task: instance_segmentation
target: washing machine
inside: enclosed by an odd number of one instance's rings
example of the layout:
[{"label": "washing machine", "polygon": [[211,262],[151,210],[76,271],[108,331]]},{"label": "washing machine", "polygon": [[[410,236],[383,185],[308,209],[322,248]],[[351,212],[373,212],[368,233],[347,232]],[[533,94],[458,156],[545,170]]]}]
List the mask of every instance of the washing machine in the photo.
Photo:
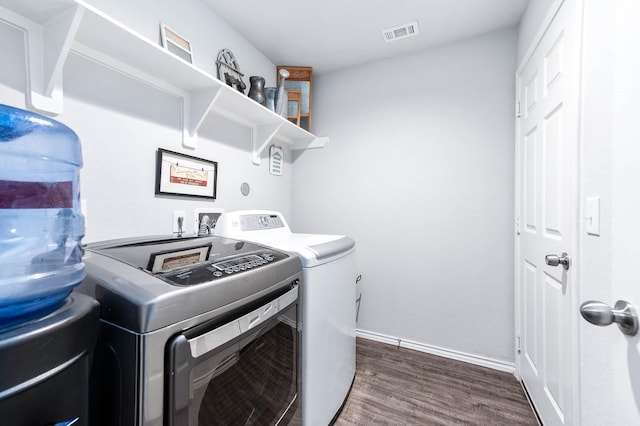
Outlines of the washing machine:
[{"label": "washing machine", "polygon": [[217,237],[144,236],[92,243],[85,246],[86,278],[76,291],[92,296],[100,302],[100,329],[94,365],[95,391],[92,395],[91,425],[172,426],[248,425],[298,426],[301,422],[299,283],[302,277],[301,262],[296,255],[249,242]]},{"label": "washing machine", "polygon": [[340,235],[309,234],[293,233],[282,214],[276,211],[247,210],[222,213],[214,229],[214,235],[254,242],[298,254],[302,263],[301,303],[302,321],[302,422],[304,426],[325,426],[331,423],[339,412],[348,394],[355,375],[355,344],[356,294],[355,278],[357,274],[355,241],[349,237]]}]

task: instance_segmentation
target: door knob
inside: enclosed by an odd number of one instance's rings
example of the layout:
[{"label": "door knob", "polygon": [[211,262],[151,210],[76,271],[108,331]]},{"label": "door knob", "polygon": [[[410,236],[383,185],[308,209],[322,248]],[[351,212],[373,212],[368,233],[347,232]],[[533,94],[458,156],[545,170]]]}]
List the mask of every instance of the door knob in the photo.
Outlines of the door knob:
[{"label": "door knob", "polygon": [[613,309],[601,302],[595,301],[588,301],[583,303],[580,308],[580,312],[584,319],[593,324],[601,326],[606,326],[615,322],[623,333],[632,336],[636,335],[638,328],[638,318],[635,308],[627,302],[622,300],[618,300]]},{"label": "door knob", "polygon": [[564,252],[559,256],[551,254],[545,256],[545,263],[550,266],[558,266],[560,263],[566,271],[569,269],[571,260],[567,253]]}]

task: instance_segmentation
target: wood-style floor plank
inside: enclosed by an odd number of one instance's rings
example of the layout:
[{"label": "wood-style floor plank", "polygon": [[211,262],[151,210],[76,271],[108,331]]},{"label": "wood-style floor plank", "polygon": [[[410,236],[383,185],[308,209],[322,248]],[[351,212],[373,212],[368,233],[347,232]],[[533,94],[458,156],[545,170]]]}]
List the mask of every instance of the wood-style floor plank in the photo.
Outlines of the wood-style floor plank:
[{"label": "wood-style floor plank", "polygon": [[412,350],[364,339],[357,338],[357,372],[352,389],[334,426],[417,425],[538,425],[537,419],[530,406],[520,385],[513,375],[474,365]]}]

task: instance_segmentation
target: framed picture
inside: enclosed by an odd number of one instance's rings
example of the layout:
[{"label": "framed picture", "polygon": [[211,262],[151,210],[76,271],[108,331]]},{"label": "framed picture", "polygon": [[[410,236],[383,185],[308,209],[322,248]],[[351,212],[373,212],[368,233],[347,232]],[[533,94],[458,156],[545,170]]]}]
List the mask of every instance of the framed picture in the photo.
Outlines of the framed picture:
[{"label": "framed picture", "polygon": [[195,209],[195,221],[194,228],[198,236],[212,235],[217,221],[223,212],[222,209],[207,208],[205,209]]},{"label": "framed picture", "polygon": [[191,44],[188,40],[169,28],[163,23],[160,24],[161,30],[161,37],[162,45],[170,52],[191,64],[193,64]]},{"label": "framed picture", "polygon": [[211,244],[177,251],[168,251],[155,253],[151,254],[147,268],[147,270],[153,273],[166,271],[203,262],[207,259],[211,249]]},{"label": "framed picture", "polygon": [[158,149],[157,153],[156,172],[156,194],[178,195],[214,199],[216,198],[217,176],[217,162],[199,158],[162,149]]}]

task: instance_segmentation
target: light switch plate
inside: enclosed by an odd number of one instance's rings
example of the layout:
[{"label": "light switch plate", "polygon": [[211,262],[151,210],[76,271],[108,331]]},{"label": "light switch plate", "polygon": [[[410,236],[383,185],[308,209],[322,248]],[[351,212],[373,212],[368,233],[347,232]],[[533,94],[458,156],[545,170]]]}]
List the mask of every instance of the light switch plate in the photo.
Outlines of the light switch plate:
[{"label": "light switch plate", "polygon": [[585,212],[585,230],[587,234],[596,236],[600,236],[600,197],[589,197],[586,199]]}]

